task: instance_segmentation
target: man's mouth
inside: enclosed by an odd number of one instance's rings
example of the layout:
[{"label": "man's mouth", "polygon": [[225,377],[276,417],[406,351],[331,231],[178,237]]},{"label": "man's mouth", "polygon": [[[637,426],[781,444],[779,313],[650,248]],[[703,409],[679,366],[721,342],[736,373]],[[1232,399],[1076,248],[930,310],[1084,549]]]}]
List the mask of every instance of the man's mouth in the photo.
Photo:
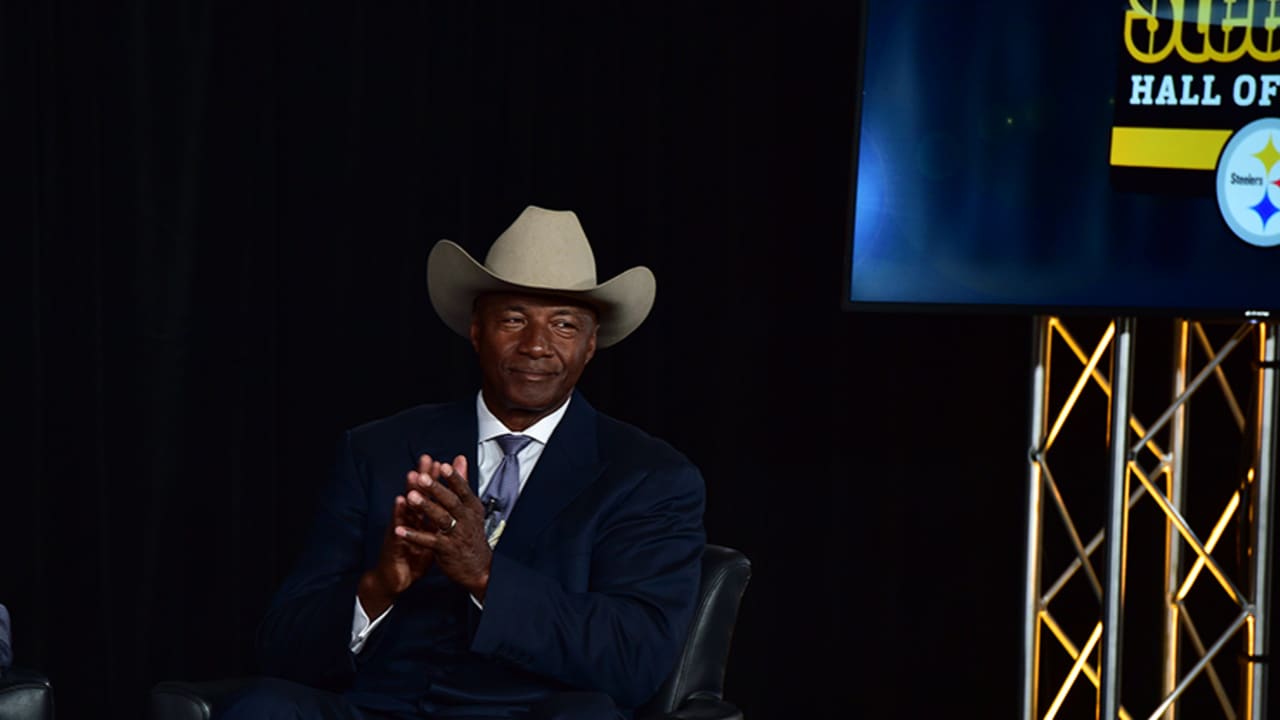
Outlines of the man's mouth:
[{"label": "man's mouth", "polygon": [[526,380],[535,381],[545,380],[553,377],[557,374],[554,371],[529,368],[512,368],[507,371],[511,374]]}]

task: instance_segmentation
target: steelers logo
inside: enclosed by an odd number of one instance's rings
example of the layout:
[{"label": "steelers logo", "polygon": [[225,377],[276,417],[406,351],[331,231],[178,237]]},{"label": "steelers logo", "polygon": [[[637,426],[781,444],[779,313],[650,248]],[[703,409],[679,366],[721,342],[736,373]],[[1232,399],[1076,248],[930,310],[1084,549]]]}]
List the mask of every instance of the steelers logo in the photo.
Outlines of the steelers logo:
[{"label": "steelers logo", "polygon": [[1263,118],[1250,123],[1235,133],[1228,142],[1220,155],[1217,168],[1216,189],[1219,208],[1225,222],[1239,238],[1250,244],[1261,247],[1280,246],[1280,118]]}]

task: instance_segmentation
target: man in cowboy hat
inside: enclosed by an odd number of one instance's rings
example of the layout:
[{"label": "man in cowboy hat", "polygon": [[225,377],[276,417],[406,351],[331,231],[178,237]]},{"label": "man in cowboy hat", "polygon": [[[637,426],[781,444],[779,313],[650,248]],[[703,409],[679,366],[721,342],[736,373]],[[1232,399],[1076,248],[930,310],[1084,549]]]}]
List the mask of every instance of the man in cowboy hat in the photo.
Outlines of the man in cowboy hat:
[{"label": "man in cowboy hat", "polygon": [[639,266],[598,284],[592,250],[574,213],[530,207],[495,241],[482,265],[449,240],[436,243],[427,262],[431,303],[446,325],[472,342],[481,370],[481,389],[462,403],[420,406],[346,432],[334,482],[324,495],[311,540],[269,609],[259,634],[262,666],[277,679],[262,680],[227,712],[232,717],[450,718],[625,718],[648,699],[671,671],[691,619],[704,543],[702,478],[690,461],[662,441],[595,411],[574,387],[595,351],[621,341],[644,321],[654,301],[653,273]]}]

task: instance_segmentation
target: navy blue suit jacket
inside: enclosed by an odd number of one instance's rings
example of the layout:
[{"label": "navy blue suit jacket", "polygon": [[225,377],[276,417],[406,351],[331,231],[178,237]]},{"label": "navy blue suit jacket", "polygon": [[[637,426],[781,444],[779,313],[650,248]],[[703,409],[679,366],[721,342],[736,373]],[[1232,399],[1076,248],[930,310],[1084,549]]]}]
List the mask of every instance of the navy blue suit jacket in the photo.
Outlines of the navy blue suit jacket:
[{"label": "navy blue suit jacket", "polygon": [[529,706],[559,691],[590,690],[608,693],[623,711],[644,704],[671,671],[685,638],[695,602],[705,536],[702,519],[705,497],[702,476],[685,457],[663,442],[596,411],[576,392],[514,508],[495,552],[482,612],[466,592],[434,568],[403,593],[358,655],[349,652],[350,628],[359,577],[376,563],[396,496],[405,491],[405,476],[423,452],[441,460],[463,454],[475,469],[477,422],[474,400],[444,405],[423,405],[346,432],[332,485],[324,493],[310,538],[295,568],[276,595],[259,632],[259,648],[264,672],[344,692],[361,706],[397,709],[463,705]]}]

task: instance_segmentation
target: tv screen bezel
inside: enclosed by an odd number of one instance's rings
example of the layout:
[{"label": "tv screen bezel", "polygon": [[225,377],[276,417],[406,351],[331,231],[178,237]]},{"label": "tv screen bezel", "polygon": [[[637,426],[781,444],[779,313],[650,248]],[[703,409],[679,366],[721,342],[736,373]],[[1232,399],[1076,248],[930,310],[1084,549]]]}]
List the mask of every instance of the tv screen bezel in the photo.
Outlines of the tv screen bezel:
[{"label": "tv screen bezel", "polygon": [[938,302],[900,302],[869,300],[853,300],[853,269],[859,164],[863,111],[865,100],[865,83],[869,4],[878,0],[860,0],[856,54],[858,65],[855,75],[853,114],[851,125],[852,136],[843,244],[844,252],[841,306],[842,311],[856,313],[998,316],[1050,316],[1077,317],[1098,316],[1182,319],[1209,321],[1269,320],[1280,316],[1280,297],[1275,308],[1224,309],[1193,306],[1152,306],[1040,304]]}]

